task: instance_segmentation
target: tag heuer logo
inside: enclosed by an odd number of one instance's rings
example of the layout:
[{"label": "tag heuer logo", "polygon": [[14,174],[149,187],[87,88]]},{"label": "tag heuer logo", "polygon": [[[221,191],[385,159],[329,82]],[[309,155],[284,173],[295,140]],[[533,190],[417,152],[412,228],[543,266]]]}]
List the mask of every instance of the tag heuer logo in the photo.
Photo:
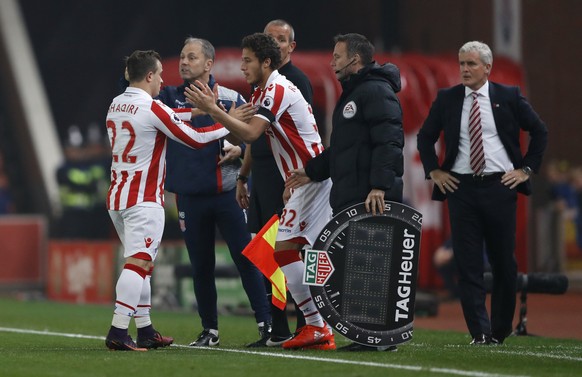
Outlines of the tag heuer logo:
[{"label": "tag heuer logo", "polygon": [[304,272],[303,283],[307,285],[323,286],[333,273],[335,269],[326,251],[312,250],[306,250],[305,255],[305,268]]}]

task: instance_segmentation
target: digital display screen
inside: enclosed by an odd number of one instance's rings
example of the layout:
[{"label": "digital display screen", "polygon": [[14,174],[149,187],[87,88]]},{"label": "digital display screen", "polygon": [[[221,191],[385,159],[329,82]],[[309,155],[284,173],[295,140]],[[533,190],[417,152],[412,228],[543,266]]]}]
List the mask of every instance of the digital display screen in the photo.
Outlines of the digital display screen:
[{"label": "digital display screen", "polygon": [[343,287],[342,317],[351,322],[382,325],[387,323],[388,307],[388,299],[391,264],[392,248],[394,236],[394,226],[389,224],[377,223],[351,222],[347,231],[347,240],[345,250],[345,263]]}]

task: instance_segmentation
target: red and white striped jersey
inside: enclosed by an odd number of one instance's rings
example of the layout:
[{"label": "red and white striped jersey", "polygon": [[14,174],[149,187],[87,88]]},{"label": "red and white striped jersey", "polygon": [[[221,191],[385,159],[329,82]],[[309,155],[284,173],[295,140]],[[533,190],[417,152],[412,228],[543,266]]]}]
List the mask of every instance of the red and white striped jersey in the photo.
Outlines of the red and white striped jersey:
[{"label": "red and white striped jersey", "polygon": [[257,88],[251,97],[251,102],[260,107],[256,115],[271,123],[270,127],[265,131],[269,143],[283,179],[288,178],[290,170],[304,167],[307,161],[318,155],[324,150],[311,107],[305,100],[298,88],[276,70],[271,73],[264,90]]},{"label": "red and white striped jersey", "polygon": [[106,118],[106,124],[112,151],[111,182],[107,197],[107,209],[112,210],[122,210],[143,202],[155,202],[163,205],[164,196],[165,161],[167,137],[195,149],[202,148],[206,144],[227,135],[228,131],[219,124],[196,129],[190,127],[171,109],[158,100],[154,100],[147,92],[135,87],[128,87],[124,93],[113,99]]}]

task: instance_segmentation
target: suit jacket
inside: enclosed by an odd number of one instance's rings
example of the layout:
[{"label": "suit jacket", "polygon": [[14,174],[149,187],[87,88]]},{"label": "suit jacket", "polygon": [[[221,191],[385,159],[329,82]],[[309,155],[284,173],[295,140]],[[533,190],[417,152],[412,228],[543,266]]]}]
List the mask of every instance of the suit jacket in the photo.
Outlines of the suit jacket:
[{"label": "suit jacket", "polygon": [[[535,173],[540,169],[543,153],[547,144],[547,127],[521,93],[519,87],[510,86],[489,82],[489,93],[494,120],[500,139],[516,169],[528,165]],[[465,90],[464,84],[439,91],[427,117],[417,136],[417,146],[427,179],[431,171],[439,169],[449,172],[457,158],[460,134],[460,126]],[[435,144],[443,131],[445,150],[445,155],[441,165],[435,149]],[[522,155],[520,143],[520,130],[529,132],[530,140],[526,153]],[[531,194],[531,182],[528,180],[517,187],[517,191],[527,195]],[[447,197],[434,187],[432,196],[433,200],[443,200]]]}]

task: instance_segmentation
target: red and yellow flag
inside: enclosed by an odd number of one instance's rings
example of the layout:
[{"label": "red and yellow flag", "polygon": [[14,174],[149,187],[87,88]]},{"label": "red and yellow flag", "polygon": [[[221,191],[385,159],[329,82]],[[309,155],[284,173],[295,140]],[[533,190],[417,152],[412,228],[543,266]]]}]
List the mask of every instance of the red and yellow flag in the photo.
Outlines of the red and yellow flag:
[{"label": "red and yellow flag", "polygon": [[274,258],[275,243],[278,231],[279,219],[275,214],[264,226],[256,236],[251,241],[243,251],[242,254],[246,256],[268,279],[272,285],[272,303],[283,311],[287,302],[286,291],[285,276],[280,268]]}]

